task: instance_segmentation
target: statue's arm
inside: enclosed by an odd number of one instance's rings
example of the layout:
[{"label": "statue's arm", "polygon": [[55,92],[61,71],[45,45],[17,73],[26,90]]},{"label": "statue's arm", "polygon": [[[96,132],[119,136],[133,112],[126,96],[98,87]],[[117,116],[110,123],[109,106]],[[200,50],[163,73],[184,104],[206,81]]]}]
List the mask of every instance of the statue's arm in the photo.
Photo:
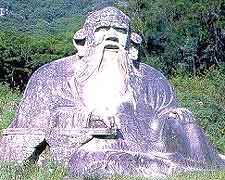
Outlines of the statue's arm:
[{"label": "statue's arm", "polygon": [[204,134],[202,128],[198,124],[191,111],[184,107],[182,107],[177,103],[175,91],[167,80],[163,77],[159,77],[154,83],[153,87],[148,94],[154,94],[155,100],[153,97],[149,97],[149,99],[154,99],[154,103],[149,102],[155,109],[155,118],[152,119],[150,126],[151,131],[150,136],[154,134],[156,135],[155,142],[154,144],[157,150],[164,152],[165,150],[169,152],[175,152],[179,153],[184,156],[188,155],[192,159],[197,160],[204,161],[208,158],[205,152],[207,152],[213,156],[217,156],[215,151],[210,144],[207,138]]},{"label": "statue's arm", "polygon": [[16,117],[12,124],[11,123],[11,127],[22,128],[30,128],[28,127],[39,128],[45,126],[47,126],[47,120],[50,115],[49,106],[51,99],[48,86],[49,81],[48,81],[44,78],[45,74],[41,75],[41,72],[35,72],[30,79],[24,92],[23,97],[21,101],[17,110]]}]

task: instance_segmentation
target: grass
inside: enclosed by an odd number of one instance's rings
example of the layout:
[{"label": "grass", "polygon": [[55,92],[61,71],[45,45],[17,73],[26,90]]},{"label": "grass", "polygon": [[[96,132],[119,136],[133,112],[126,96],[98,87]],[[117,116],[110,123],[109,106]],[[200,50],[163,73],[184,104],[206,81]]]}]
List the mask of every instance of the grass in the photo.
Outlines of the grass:
[{"label": "grass", "polygon": [[57,166],[52,163],[50,163],[45,167],[40,167],[32,165],[27,167],[19,165],[7,164],[0,166],[0,180],[56,180],[63,179],[63,176],[64,178],[66,174],[66,170],[61,166]]},{"label": "grass", "polygon": [[0,133],[1,131],[1,130],[8,127],[12,120],[15,116],[15,110],[17,105],[21,98],[19,91],[14,91],[10,90],[8,86],[6,85],[0,84]]},{"label": "grass", "polygon": [[[46,167],[42,167],[34,166],[25,167],[13,165],[6,165],[0,166],[0,180],[61,180],[65,180],[80,179],[75,177],[73,178],[69,177],[67,171],[64,167],[60,166],[57,166],[52,163],[49,163]],[[180,174],[175,176],[171,176],[167,178],[160,178],[158,177],[152,178],[149,179],[155,180],[187,180],[224,180],[225,178],[225,171],[213,171],[211,172],[196,172]],[[150,178],[142,177],[117,176],[115,175],[116,176],[105,178],[101,178],[103,180],[150,180],[148,179]],[[100,179],[100,178],[89,178],[95,180]]]},{"label": "grass", "polygon": [[[209,138],[221,152],[225,152],[224,132],[225,124],[221,123],[225,120],[225,114],[223,114],[223,108],[225,104],[225,97],[223,89],[225,87],[221,80],[225,81],[225,77],[221,76],[221,74],[216,73],[209,76],[198,78],[190,78],[187,76],[183,76],[179,75],[172,78],[171,82],[176,88],[178,97],[182,105],[191,109],[198,120],[205,130]],[[62,166],[57,166],[50,162],[46,167],[30,166],[26,167],[13,164],[4,164],[0,165],[0,180],[57,180],[63,179],[67,180],[72,178],[67,178],[68,176],[67,170]],[[0,131],[8,126],[15,115],[15,109],[21,98],[20,92],[10,90],[7,86],[0,84]],[[166,179],[173,180],[221,180],[225,180],[225,170],[221,171],[201,172],[184,173],[169,177]],[[115,180],[145,180],[150,178],[138,177],[115,176],[106,179]]]},{"label": "grass", "polygon": [[187,173],[174,176],[169,178],[169,180],[224,180],[225,178],[225,171],[213,171],[211,172],[199,172]]}]

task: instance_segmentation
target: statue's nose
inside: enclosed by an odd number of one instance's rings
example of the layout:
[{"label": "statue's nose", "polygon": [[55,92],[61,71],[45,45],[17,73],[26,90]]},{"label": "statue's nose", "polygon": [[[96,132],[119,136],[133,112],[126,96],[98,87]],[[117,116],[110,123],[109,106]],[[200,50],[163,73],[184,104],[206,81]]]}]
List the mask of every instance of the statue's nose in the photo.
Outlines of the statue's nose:
[{"label": "statue's nose", "polygon": [[115,29],[111,27],[108,31],[108,33],[107,31],[108,37],[117,37],[116,30]]},{"label": "statue's nose", "polygon": [[105,39],[108,40],[116,42],[119,42],[119,39],[116,37],[109,37]]},{"label": "statue's nose", "polygon": [[116,30],[112,28],[110,28],[107,33],[107,37],[106,40],[111,40],[112,41],[119,42],[119,40],[117,36]]}]

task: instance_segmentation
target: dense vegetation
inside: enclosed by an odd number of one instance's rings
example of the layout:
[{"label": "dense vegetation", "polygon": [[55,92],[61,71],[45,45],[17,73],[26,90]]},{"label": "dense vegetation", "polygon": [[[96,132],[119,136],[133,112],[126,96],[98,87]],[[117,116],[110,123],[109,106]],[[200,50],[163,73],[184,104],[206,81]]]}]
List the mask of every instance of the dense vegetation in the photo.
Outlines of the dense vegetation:
[{"label": "dense vegetation", "polygon": [[192,111],[199,124],[203,127],[206,134],[210,140],[217,148],[221,153],[225,154],[225,140],[224,142],[225,136],[225,97],[224,93],[225,85],[225,75],[219,71],[214,71],[209,73],[205,75],[199,76],[194,78],[187,75],[181,74],[175,76],[170,78],[171,82],[175,87],[177,94],[178,98],[180,101],[183,107],[186,107]]},{"label": "dense vegetation", "polygon": [[[131,17],[133,29],[139,32],[144,39],[141,51],[141,57],[143,61],[161,70],[170,80],[175,87],[182,106],[187,107],[191,110],[199,123],[204,129],[209,138],[221,153],[225,153],[225,97],[224,93],[225,87],[225,4],[223,0],[128,0],[115,4]],[[111,4],[116,1],[105,0],[103,4],[98,0],[59,0],[55,1],[49,0],[31,0],[27,1],[21,0],[8,0],[6,1],[0,1],[0,7],[9,8],[9,15],[0,17],[0,131],[8,126],[11,120],[14,116],[16,107],[21,98],[21,93],[33,71],[42,65],[56,59],[74,54],[75,50],[72,44],[72,38],[75,31],[79,29],[86,13],[95,8],[99,8],[107,4]],[[212,175],[205,175],[202,179],[224,179],[224,172]],[[56,168],[54,172],[46,172],[50,180],[56,171],[56,177],[61,177],[66,174],[61,170]],[[3,177],[10,177],[16,170],[10,167],[3,167],[2,173],[6,169],[12,174],[3,174]],[[43,175],[43,169],[35,169],[34,178]],[[186,179],[201,179],[200,175],[188,175]]]},{"label": "dense vegetation", "polygon": [[222,0],[192,0],[188,1],[184,0],[162,0],[158,1],[138,0],[129,0],[129,5],[126,12],[132,17],[133,27],[140,32],[145,38],[145,49],[147,49],[146,54],[147,55],[146,62],[153,64],[165,72],[170,74],[175,72],[178,70],[190,73],[194,76],[205,71],[213,68],[219,65],[224,65],[225,59],[225,43],[224,45],[225,35],[224,27],[225,23],[225,6]]},{"label": "dense vegetation", "polygon": [[15,88],[18,87],[23,90],[32,72],[40,66],[55,59],[62,58],[60,57],[68,56],[74,53],[74,49],[71,41],[72,37],[72,33],[65,34],[64,36],[57,36],[39,37],[11,32],[0,32],[0,81],[9,83],[11,87]]},{"label": "dense vegetation", "polygon": [[0,2],[0,8],[7,8],[9,12],[6,16],[0,16],[0,82],[8,82],[12,88],[18,87],[23,90],[32,72],[42,65],[56,59],[74,54],[74,48],[72,45],[72,38],[74,33],[80,28],[81,22],[88,11],[108,5],[112,5],[115,0],[105,0],[101,1],[97,0],[59,0],[55,1],[51,0],[30,0],[26,1],[22,0],[4,0]]}]

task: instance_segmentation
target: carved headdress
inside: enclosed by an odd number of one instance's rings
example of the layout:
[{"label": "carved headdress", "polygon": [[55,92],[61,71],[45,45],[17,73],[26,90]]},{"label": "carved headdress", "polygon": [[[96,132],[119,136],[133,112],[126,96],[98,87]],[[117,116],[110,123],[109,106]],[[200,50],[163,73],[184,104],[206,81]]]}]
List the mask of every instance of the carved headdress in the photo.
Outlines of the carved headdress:
[{"label": "carved headdress", "polygon": [[129,24],[130,20],[128,16],[127,16],[121,11],[113,7],[106,7],[106,8],[96,11],[93,12],[88,15],[88,17],[85,22],[83,28],[85,31],[87,35],[87,44],[90,46],[95,46],[94,35],[95,30],[100,27],[108,26],[122,28],[129,30],[130,25]]}]

